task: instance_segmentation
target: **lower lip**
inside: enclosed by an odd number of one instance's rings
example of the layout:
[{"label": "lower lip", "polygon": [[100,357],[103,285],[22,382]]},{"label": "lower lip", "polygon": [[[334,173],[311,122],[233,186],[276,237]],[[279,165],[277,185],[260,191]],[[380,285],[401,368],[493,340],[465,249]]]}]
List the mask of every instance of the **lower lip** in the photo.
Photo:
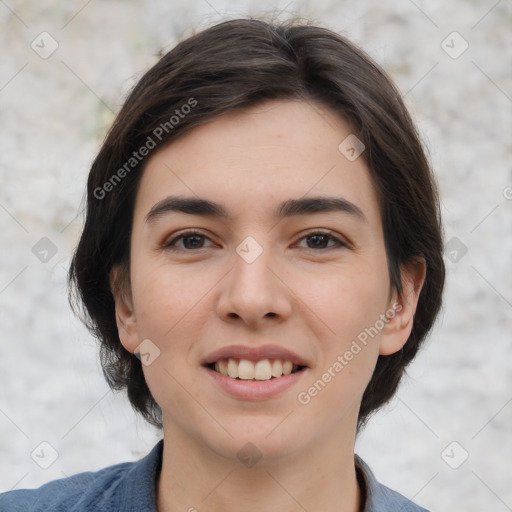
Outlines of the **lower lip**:
[{"label": "lower lip", "polygon": [[220,386],[227,393],[237,398],[247,400],[264,400],[276,396],[292,386],[302,378],[303,374],[307,372],[307,368],[297,372],[282,376],[278,378],[273,378],[267,381],[233,379],[209,368],[203,367],[216,384]]}]

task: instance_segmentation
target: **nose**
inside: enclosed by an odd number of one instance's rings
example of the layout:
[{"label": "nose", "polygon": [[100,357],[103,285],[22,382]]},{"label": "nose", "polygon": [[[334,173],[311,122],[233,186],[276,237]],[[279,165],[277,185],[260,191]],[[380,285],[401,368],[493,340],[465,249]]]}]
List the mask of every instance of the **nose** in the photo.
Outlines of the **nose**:
[{"label": "nose", "polygon": [[277,258],[272,255],[270,250],[264,249],[254,260],[244,257],[243,251],[235,253],[232,260],[233,265],[232,269],[221,282],[222,287],[217,306],[219,316],[226,322],[243,323],[252,328],[256,328],[285,321],[291,315],[293,294],[286,282],[285,274]]}]

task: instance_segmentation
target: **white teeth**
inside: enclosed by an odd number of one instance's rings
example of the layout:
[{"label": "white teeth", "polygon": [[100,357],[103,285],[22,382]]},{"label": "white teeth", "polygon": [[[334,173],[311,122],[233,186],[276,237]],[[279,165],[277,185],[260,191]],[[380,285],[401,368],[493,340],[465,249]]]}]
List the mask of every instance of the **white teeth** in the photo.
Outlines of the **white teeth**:
[{"label": "white teeth", "polygon": [[245,380],[249,380],[254,379],[255,373],[255,366],[250,360],[240,359],[238,366],[238,378]]},{"label": "white teeth", "polygon": [[283,363],[283,374],[286,375],[290,374],[292,371],[293,367],[293,363],[290,361],[286,361],[284,362]]},{"label": "white teeth", "polygon": [[238,376],[238,364],[235,360],[230,358],[228,361],[227,368],[228,376],[232,378],[237,378]]},{"label": "white teeth", "polygon": [[218,371],[222,374],[227,376],[228,374],[227,360],[221,360],[217,362],[215,367],[217,371]]},{"label": "white teeth", "polygon": [[238,359],[229,358],[220,360],[215,363],[215,370],[224,375],[234,378],[238,378],[242,380],[253,380],[266,381],[271,379],[272,377],[277,378],[286,375],[299,368],[290,361],[274,360],[265,359],[255,362],[245,359],[236,360]]},{"label": "white teeth", "polygon": [[271,365],[269,360],[261,360],[256,363],[255,368],[254,374],[256,380],[270,380],[272,376],[272,372]]},{"label": "white teeth", "polygon": [[275,377],[279,377],[283,374],[282,369],[282,362],[279,360],[274,360],[272,363],[272,376]]}]

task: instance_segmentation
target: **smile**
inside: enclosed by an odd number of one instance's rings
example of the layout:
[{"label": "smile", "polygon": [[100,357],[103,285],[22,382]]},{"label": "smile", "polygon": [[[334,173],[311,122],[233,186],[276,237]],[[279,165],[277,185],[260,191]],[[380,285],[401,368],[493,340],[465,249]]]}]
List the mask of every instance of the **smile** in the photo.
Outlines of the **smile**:
[{"label": "smile", "polygon": [[206,366],[223,375],[233,379],[266,381],[301,371],[304,367],[293,363],[293,361],[276,359],[271,360],[266,358],[258,361],[253,361],[246,359],[224,358]]},{"label": "smile", "polygon": [[202,368],[206,371],[206,375],[215,389],[219,389],[228,395],[240,400],[258,401],[276,398],[284,394],[286,390],[299,385],[299,381],[305,378],[311,369],[312,364],[309,360],[282,346],[266,344],[257,346],[245,345],[228,345],[213,351],[206,355],[200,362]]}]

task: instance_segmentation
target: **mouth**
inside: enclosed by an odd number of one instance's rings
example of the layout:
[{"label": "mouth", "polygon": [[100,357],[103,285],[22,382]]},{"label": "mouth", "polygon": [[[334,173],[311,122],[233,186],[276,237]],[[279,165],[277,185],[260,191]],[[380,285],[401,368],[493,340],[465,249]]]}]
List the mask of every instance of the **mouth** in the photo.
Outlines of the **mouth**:
[{"label": "mouth", "polygon": [[254,346],[232,345],[221,348],[211,353],[202,360],[202,365],[216,373],[234,380],[257,381],[267,381],[281,379],[289,375],[299,373],[309,368],[310,363],[295,353],[283,347],[275,345]]},{"label": "mouth", "polygon": [[254,361],[249,359],[228,357],[219,359],[204,366],[220,374],[233,379],[251,381],[249,380],[266,381],[278,379],[284,376],[300,372],[305,370],[307,366],[296,364],[292,360],[282,359],[271,359],[267,358]]},{"label": "mouth", "polygon": [[299,382],[310,369],[311,363],[297,354],[283,347],[276,345],[253,346],[247,345],[230,345],[214,351],[205,357],[200,363],[209,376],[211,384],[217,389],[238,400],[259,402],[286,396],[285,392],[298,384]]}]

